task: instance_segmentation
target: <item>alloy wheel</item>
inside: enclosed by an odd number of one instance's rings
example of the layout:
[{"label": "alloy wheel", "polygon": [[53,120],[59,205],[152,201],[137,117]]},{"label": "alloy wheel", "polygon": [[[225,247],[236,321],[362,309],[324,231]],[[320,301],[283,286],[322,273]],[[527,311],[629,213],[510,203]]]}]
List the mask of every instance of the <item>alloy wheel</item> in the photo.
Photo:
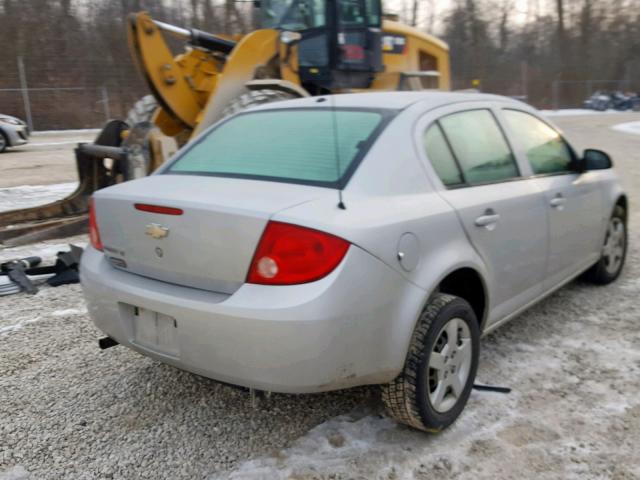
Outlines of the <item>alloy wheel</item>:
[{"label": "alloy wheel", "polygon": [[618,271],[622,263],[624,255],[626,238],[625,237],[625,226],[621,218],[615,217],[614,216],[609,222],[602,254],[605,268],[608,274],[613,275]]},{"label": "alloy wheel", "polygon": [[466,322],[458,318],[452,318],[440,330],[429,357],[427,370],[428,378],[427,384],[429,400],[434,410],[440,413],[446,412],[453,408],[463,393],[468,379],[472,361],[472,346],[470,330]]}]

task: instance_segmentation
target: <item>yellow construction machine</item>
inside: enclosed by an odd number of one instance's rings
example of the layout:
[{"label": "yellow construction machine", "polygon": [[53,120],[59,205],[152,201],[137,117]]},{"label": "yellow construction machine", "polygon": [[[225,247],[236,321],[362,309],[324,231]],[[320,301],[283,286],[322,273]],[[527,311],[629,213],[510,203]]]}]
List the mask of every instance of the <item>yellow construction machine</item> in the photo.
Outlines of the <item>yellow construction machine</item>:
[{"label": "yellow construction machine", "polygon": [[[128,17],[128,34],[131,53],[151,92],[134,106],[126,121],[115,120],[108,123],[93,144],[79,145],[75,153],[80,182],[76,191],[67,198],[44,206],[0,213],[0,244],[13,245],[75,233],[85,228],[88,198],[94,190],[119,182],[147,175],[180,147],[200,132],[224,117],[254,105],[300,97],[351,92],[434,89],[450,89],[448,46],[438,39],[382,15],[381,0],[255,0],[259,28],[244,36],[223,36],[174,26],[152,19],[145,11]],[[167,42],[167,36],[176,37],[187,44],[182,52],[175,57]]]}]

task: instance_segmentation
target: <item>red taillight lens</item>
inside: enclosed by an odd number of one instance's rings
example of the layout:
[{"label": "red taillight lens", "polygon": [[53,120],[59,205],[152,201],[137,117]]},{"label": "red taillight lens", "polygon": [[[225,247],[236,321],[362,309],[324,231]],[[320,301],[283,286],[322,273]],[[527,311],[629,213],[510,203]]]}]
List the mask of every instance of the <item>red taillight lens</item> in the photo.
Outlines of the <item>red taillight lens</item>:
[{"label": "red taillight lens", "polygon": [[317,280],[327,275],[337,267],[344,257],[350,245],[347,241],[335,236],[320,231],[285,223],[270,221],[264,231],[251,264],[247,278],[248,283],[272,285],[286,285],[306,283]]},{"label": "red taillight lens", "polygon": [[103,251],[103,245],[101,241],[97,223],[96,215],[95,210],[95,202],[92,197],[89,202],[89,233],[91,245],[98,250]]}]

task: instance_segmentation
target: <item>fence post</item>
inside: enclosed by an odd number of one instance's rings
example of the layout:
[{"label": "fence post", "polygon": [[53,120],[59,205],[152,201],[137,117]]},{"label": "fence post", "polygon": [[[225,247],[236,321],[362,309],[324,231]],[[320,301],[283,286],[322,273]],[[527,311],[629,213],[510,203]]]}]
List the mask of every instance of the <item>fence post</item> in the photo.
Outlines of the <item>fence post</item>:
[{"label": "fence post", "polygon": [[17,57],[19,75],[20,83],[25,112],[27,123],[31,132],[34,128],[32,116],[26,76],[23,59],[22,55]]},{"label": "fence post", "polygon": [[105,122],[107,122],[111,119],[109,100],[108,89],[104,84],[101,88],[101,92],[102,100],[105,116]]},{"label": "fence post", "polygon": [[553,80],[552,85],[552,106],[553,110],[558,110],[559,108],[559,81],[557,80]]}]

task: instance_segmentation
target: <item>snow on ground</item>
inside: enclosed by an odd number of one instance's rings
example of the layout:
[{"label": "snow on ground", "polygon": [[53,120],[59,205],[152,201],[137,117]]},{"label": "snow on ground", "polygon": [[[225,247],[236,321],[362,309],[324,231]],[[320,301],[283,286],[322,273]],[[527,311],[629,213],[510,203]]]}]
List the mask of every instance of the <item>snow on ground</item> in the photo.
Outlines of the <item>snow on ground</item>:
[{"label": "snow on ground", "polygon": [[[43,287],[35,297],[22,294],[0,299],[0,365],[0,480],[131,478],[235,480],[431,480],[525,480],[640,480],[640,398],[640,308],[637,303],[640,292],[639,208],[634,193],[640,189],[640,165],[636,137],[615,134],[607,127],[617,120],[566,119],[575,135],[616,155],[623,182],[632,194],[629,261],[620,280],[602,288],[574,281],[483,340],[477,382],[512,387],[513,393],[473,392],[463,415],[450,429],[438,435],[426,435],[386,419],[373,387],[314,395],[271,395],[251,407],[247,393],[164,365],[120,347],[100,352],[95,340],[104,335],[92,326],[78,285]],[[70,243],[86,242],[86,236],[0,250],[0,259],[31,255],[51,256]]]},{"label": "snow on ground", "polygon": [[617,114],[626,113],[621,111],[613,110],[609,110],[602,112],[589,109],[560,109],[556,110],[540,110],[541,113],[546,116],[573,116],[592,115],[613,114]]},{"label": "snow on ground", "polygon": [[77,182],[66,183],[47,185],[27,185],[4,188],[0,188],[0,212],[5,211],[42,205],[64,198],[75,190],[77,186]]},{"label": "snow on ground", "polygon": [[16,466],[12,468],[4,472],[5,473],[0,472],[0,480],[29,480],[29,473],[21,466]]},{"label": "snow on ground", "polygon": [[73,244],[84,248],[88,243],[88,239],[86,235],[79,235],[74,237],[70,237],[65,239],[57,239],[49,240],[29,245],[13,247],[0,247],[0,262],[4,262],[8,260],[19,258],[24,258],[30,256],[37,256],[42,258],[45,263],[55,260],[57,253],[61,251],[69,251],[69,244]]},{"label": "snow on ground", "polygon": [[71,129],[67,130],[48,130],[36,131],[32,132],[31,136],[36,138],[40,136],[53,136],[55,135],[64,136],[80,134],[96,134],[102,130],[100,129]]},{"label": "snow on ground", "polygon": [[614,130],[625,133],[640,135],[640,121],[635,121],[631,122],[628,122],[615,125],[610,128]]}]

